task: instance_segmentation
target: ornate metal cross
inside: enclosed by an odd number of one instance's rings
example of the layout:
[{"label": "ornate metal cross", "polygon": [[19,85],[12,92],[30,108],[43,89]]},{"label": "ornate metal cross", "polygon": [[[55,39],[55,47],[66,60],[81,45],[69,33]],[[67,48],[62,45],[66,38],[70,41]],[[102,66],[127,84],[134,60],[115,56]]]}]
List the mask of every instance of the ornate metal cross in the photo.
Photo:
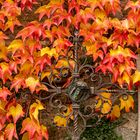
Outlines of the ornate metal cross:
[{"label": "ornate metal cross", "polygon": [[[66,59],[69,65],[70,65],[70,61],[73,60],[74,62],[74,69],[70,67],[63,67],[58,71],[60,71],[59,78],[57,75],[57,78],[53,72],[52,72],[50,77],[47,82],[42,82],[49,88],[47,97],[44,97],[40,96],[41,101],[42,100],[47,100],[49,101],[49,105],[56,110],[57,110],[57,115],[59,115],[62,117],[66,118],[67,122],[67,128],[68,132],[73,140],[79,140],[81,135],[85,129],[85,128],[90,127],[96,126],[96,125],[100,119],[101,114],[103,113],[96,111],[96,106],[99,100],[95,97],[100,97],[101,101],[102,100],[102,104],[106,103],[104,102],[110,103],[105,100],[102,98],[106,98],[100,95],[104,92],[106,93],[110,93],[111,95],[111,104],[115,104],[119,97],[121,96],[125,99],[127,99],[129,94],[133,94],[135,92],[126,88],[126,87],[122,88],[117,85],[118,84],[113,84],[111,81],[111,76],[109,73],[107,76],[100,73],[96,73],[94,65],[89,63],[87,58],[85,55],[84,47],[81,44],[83,37],[78,35],[78,31],[75,31],[74,35],[69,37],[69,40],[73,43],[73,47],[69,49],[67,54],[66,57],[61,57],[58,59]],[[93,125],[91,125],[87,124],[87,121],[93,117],[97,117],[98,121]],[[66,116],[63,112],[67,112],[69,106],[72,106],[72,109],[70,113]],[[64,81],[69,84],[68,85],[68,86],[63,85],[62,83]],[[69,82],[66,81],[69,77],[70,81]],[[103,105],[100,105],[100,109],[102,109]],[[82,60],[78,59],[80,58],[84,59]],[[108,115],[111,112],[107,112]],[[52,83],[52,78],[54,79]]]}]

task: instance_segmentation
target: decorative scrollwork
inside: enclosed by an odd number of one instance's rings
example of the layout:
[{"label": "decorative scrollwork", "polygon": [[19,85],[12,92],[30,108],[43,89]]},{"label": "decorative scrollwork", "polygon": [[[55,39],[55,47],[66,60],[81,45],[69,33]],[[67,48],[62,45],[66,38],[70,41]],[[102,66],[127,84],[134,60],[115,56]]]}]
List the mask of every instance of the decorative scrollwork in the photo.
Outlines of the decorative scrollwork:
[{"label": "decorative scrollwork", "polygon": [[[70,36],[69,39],[74,45],[73,47],[68,49],[67,55],[59,58],[58,61],[64,59],[67,61],[68,65],[57,69],[57,74],[52,70],[50,74],[47,78],[47,81],[41,82],[48,87],[47,96],[43,97],[41,93],[39,97],[41,101],[42,100],[48,100],[51,108],[56,109],[58,113],[54,112],[55,115],[58,115],[66,119],[66,124],[68,131],[72,138],[72,140],[79,140],[82,133],[86,127],[94,127],[100,122],[101,116],[105,115],[110,114],[113,108],[113,104],[117,103],[119,98],[122,97],[123,100],[127,100],[129,95],[134,93],[134,91],[129,90],[125,87],[123,88],[111,82],[111,74],[104,75],[100,73],[96,73],[94,66],[87,63],[87,59],[86,57],[82,63],[79,62],[79,49],[83,50],[81,43],[84,37],[78,35],[78,31],[75,31],[74,36]],[[96,122],[91,125],[86,122],[93,117],[98,118]],[[72,110],[68,113],[64,113],[69,111],[69,105],[72,105]],[[105,105],[109,108],[107,111],[103,109]],[[71,64],[71,59],[74,63],[73,67]],[[104,96],[107,93],[109,93],[109,97]],[[69,54],[70,51],[70,56]],[[66,84],[63,83],[68,83]]]}]

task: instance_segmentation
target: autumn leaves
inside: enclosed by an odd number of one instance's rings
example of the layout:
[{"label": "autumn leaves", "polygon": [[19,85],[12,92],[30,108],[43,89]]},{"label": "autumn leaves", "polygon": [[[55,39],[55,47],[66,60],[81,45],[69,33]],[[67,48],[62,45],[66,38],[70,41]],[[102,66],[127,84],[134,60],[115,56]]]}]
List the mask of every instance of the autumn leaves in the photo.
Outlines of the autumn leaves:
[{"label": "autumn leaves", "polygon": [[[136,54],[136,50],[139,49],[140,39],[140,1],[129,1],[122,10],[121,5],[121,1],[117,0],[51,0],[43,6],[40,5],[34,12],[38,16],[38,20],[29,22],[25,25],[20,19],[21,14],[32,9],[33,4],[36,4],[36,0],[0,0],[0,77],[1,81],[0,96],[0,139],[3,140],[5,139],[12,140],[13,138],[18,139],[16,128],[17,121],[25,116],[25,111],[22,106],[23,105],[22,101],[17,98],[19,90],[29,90],[31,94],[38,93],[42,90],[46,91],[48,90],[46,86],[42,84],[43,79],[48,79],[52,82],[55,76],[59,78],[59,70],[63,67],[74,69],[75,62],[72,59],[67,62],[66,57],[70,55],[67,52],[69,48],[73,48],[73,44],[68,39],[73,33],[75,29],[79,30],[79,35],[84,37],[83,45],[86,50],[86,55],[91,56],[96,64],[95,72],[111,73],[113,78],[112,81],[118,84],[122,87],[127,84],[130,90],[134,84],[140,83],[140,72],[136,70],[135,60],[137,59]],[[39,123],[38,114],[40,110],[44,109],[40,101],[34,99],[34,103],[31,104],[29,108],[28,117],[24,118],[20,134],[23,135],[23,140],[36,138],[41,140],[43,137],[48,140],[47,128]],[[110,101],[111,95],[108,93],[101,93],[102,99],[97,97],[96,111],[100,111],[103,115],[109,113],[108,117],[112,119],[120,117],[120,111],[124,109],[128,112],[134,105],[134,101],[131,95],[119,98],[119,106],[117,105],[113,106],[111,100]],[[66,126],[66,120],[56,116],[54,122],[59,126],[61,125]],[[5,42],[12,38],[7,32],[16,33],[16,28],[20,30],[9,44]],[[66,81],[65,88],[70,83],[72,78],[71,77]],[[124,18],[118,18],[116,14],[121,13]],[[67,113],[69,113],[73,110],[69,107]],[[64,114],[67,119],[68,114]]]}]

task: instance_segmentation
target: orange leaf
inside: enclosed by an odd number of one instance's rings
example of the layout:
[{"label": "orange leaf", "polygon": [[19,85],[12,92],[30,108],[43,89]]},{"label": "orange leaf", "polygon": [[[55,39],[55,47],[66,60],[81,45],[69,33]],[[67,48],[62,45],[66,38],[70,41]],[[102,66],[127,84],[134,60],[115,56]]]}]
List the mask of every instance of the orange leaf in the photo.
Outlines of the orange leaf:
[{"label": "orange leaf", "polygon": [[33,120],[29,118],[25,118],[27,119],[23,120],[22,124],[22,128],[20,133],[23,134],[25,132],[27,132],[25,136],[24,137],[31,139],[36,139],[43,140],[41,139],[45,138],[45,140],[48,140],[48,132],[46,127],[42,125],[41,126]]},{"label": "orange leaf", "polygon": [[0,132],[0,140],[4,140],[4,133],[2,132]]},{"label": "orange leaf", "polygon": [[17,139],[18,139],[17,133],[16,130],[16,125],[12,123],[9,123],[6,127],[4,133],[5,131],[5,139],[12,140],[13,140],[13,137]]},{"label": "orange leaf", "polygon": [[14,55],[16,51],[21,50],[24,52],[24,46],[23,41],[19,39],[16,39],[12,41],[8,47],[8,51],[11,51],[13,54]]},{"label": "orange leaf", "polygon": [[111,49],[110,51],[110,55],[114,57],[116,56],[120,57],[118,56],[121,55],[125,57],[131,57],[135,59],[137,58],[135,54],[128,48],[124,48],[126,49],[122,48],[124,47],[118,46],[118,48],[114,50],[115,49]]},{"label": "orange leaf", "polygon": [[9,63],[3,62],[1,63],[0,64],[0,77],[3,81],[5,83],[7,79],[11,79],[10,80],[12,79],[11,74],[12,76],[12,73],[9,66]]},{"label": "orange leaf", "polygon": [[96,100],[98,101],[95,107],[95,108],[98,112],[99,109],[103,114],[109,113],[111,110],[112,105],[111,101],[110,97],[111,99],[111,93],[103,92],[99,95],[101,96],[96,96]]},{"label": "orange leaf", "polygon": [[111,110],[111,104],[108,102],[106,102],[102,104],[101,111],[103,114],[109,113]]},{"label": "orange leaf", "polygon": [[132,79],[134,84],[138,82],[140,82],[140,73],[137,69],[133,75],[132,74]]},{"label": "orange leaf", "polygon": [[139,11],[140,5],[140,1],[138,0],[136,1],[128,1],[128,2],[125,7],[125,10],[129,8],[131,8],[135,13],[138,8]]},{"label": "orange leaf", "polygon": [[55,66],[57,68],[66,67],[70,67],[74,68],[75,63],[74,62],[73,60],[69,60],[69,61],[65,59],[60,59]]},{"label": "orange leaf", "polygon": [[41,14],[39,16],[39,20],[41,20],[44,15],[45,17],[45,14],[48,18],[52,15],[50,14],[54,14],[52,13],[59,9],[62,9],[64,1],[65,0],[52,0],[47,4],[49,5],[44,5],[39,7],[36,11],[35,13]]},{"label": "orange leaf", "polygon": [[124,72],[122,77],[123,81],[127,83],[129,86],[131,83],[131,77],[125,72]]},{"label": "orange leaf", "polygon": [[44,108],[40,101],[38,100],[37,99],[35,104],[34,102],[30,107],[30,112],[29,110],[30,118],[33,119],[34,119],[39,123],[38,117],[39,111],[39,110],[43,110]]},{"label": "orange leaf", "polygon": [[12,82],[12,84],[10,88],[12,89],[15,88],[15,91],[18,92],[18,91],[21,87],[25,88],[25,80],[23,76],[24,75],[19,74],[15,76]]},{"label": "orange leaf", "polygon": [[67,120],[65,119],[67,118],[63,118],[59,116],[55,116],[54,119],[54,124],[55,122],[57,126],[62,126],[66,127]]},{"label": "orange leaf", "polygon": [[129,113],[131,107],[133,110],[134,106],[134,100],[132,96],[130,95],[124,95],[120,97],[120,109],[121,111],[124,107],[127,113],[128,111]]},{"label": "orange leaf", "polygon": [[111,120],[115,120],[115,119],[120,117],[120,109],[118,105],[114,105],[116,106],[113,106],[113,108],[111,112],[112,113],[108,115],[111,117]]},{"label": "orange leaf", "polygon": [[6,39],[8,39],[8,38],[1,30],[0,33],[0,41],[2,41]]},{"label": "orange leaf", "polygon": [[25,80],[26,86],[27,87],[29,87],[30,91],[33,93],[38,85],[39,87],[40,85],[39,79],[33,77],[29,77]]},{"label": "orange leaf", "polygon": [[29,118],[27,118],[23,120],[22,124],[22,128],[20,133],[22,134],[23,133],[27,131],[29,135],[29,138],[33,138],[36,132],[39,134],[40,132],[38,124],[37,124],[32,120]]},{"label": "orange leaf", "polygon": [[59,46],[60,50],[61,49],[67,50],[68,48],[69,47],[73,45],[71,42],[66,39],[60,38],[61,39],[56,39],[54,42],[53,47],[55,47]]}]

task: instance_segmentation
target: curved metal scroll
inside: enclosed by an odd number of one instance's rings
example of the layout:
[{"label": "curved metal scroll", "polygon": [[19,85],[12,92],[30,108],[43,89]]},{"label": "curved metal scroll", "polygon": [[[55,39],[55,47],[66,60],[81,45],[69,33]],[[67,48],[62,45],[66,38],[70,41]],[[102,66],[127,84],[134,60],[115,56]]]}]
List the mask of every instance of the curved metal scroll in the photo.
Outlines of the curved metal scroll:
[{"label": "curved metal scroll", "polygon": [[[79,54],[79,49],[82,53],[82,47],[80,42],[83,40],[82,36],[78,36],[78,32],[76,31],[74,35],[69,38],[72,43],[73,41],[73,47],[69,49],[67,55],[59,58],[59,60],[64,59],[68,62],[69,66],[67,67],[63,67],[58,70],[59,74],[54,73],[52,69],[52,71],[50,75],[47,79],[47,81],[41,82],[46,85],[49,89],[45,95],[45,98],[41,93],[39,99],[42,100],[48,100],[49,102],[50,107],[57,110],[57,114],[53,115],[58,115],[66,119],[67,120],[66,127],[72,139],[73,140],[79,140],[82,133],[85,129],[87,127],[93,127],[97,125],[99,123],[101,115],[105,115],[109,114],[112,109],[112,104],[118,103],[117,102],[120,96],[125,100],[126,99],[127,99],[129,94],[133,94],[135,92],[133,91],[127,90],[127,88],[121,88],[116,84],[112,84],[111,81],[111,74],[106,76],[100,73],[95,73],[94,66],[90,64],[88,64],[87,59],[88,58],[82,57],[85,58],[82,63],[79,60],[79,56],[77,55],[81,55],[83,54]],[[96,107],[98,103],[99,100],[101,100],[102,104],[99,109],[102,110],[104,103],[106,103],[110,104],[111,108],[109,112],[102,114],[103,113],[97,111]],[[91,125],[87,124],[88,119],[95,117],[99,118],[98,119],[98,120],[95,124]],[[111,95],[110,99],[111,103],[107,101],[106,97],[101,94],[103,93],[110,93]],[[63,113],[68,111],[70,104],[72,107],[71,111],[67,114]],[[74,67],[73,69],[70,63],[71,60],[74,61]],[[106,82],[104,82],[106,78],[107,79]],[[71,52],[70,54],[68,53]],[[66,84],[63,83],[68,83]]]}]

